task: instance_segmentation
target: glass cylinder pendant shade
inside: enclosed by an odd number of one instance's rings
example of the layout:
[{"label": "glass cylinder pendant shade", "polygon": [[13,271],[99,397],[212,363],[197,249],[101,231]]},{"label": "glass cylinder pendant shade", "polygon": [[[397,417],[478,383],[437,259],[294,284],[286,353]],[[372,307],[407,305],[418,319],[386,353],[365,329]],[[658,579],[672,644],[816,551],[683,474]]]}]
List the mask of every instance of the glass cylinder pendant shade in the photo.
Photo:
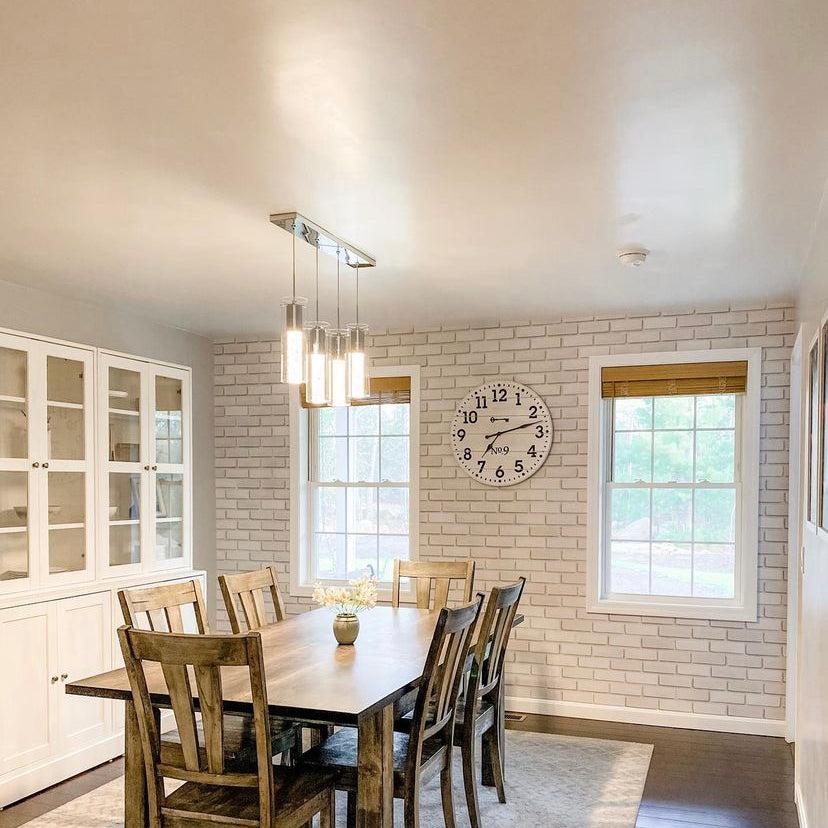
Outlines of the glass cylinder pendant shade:
[{"label": "glass cylinder pendant shade", "polygon": [[348,329],[348,364],[349,392],[348,396],[352,399],[366,399],[369,395],[367,343],[368,326],[363,324],[349,324]]},{"label": "glass cylinder pendant shade", "polygon": [[307,300],[300,297],[282,299],[281,373],[281,382],[296,385],[302,384],[305,380],[305,349],[304,310]]},{"label": "glass cylinder pendant shade", "polygon": [[309,324],[306,333],[307,344],[306,359],[306,400],[309,405],[318,406],[324,406],[328,404],[330,396],[328,385],[329,380],[328,371],[328,323],[316,321]]},{"label": "glass cylinder pendant shade", "polygon": [[330,405],[335,406],[348,406],[348,374],[347,351],[348,336],[347,331],[335,329],[329,332],[328,345],[329,350],[328,362]]}]

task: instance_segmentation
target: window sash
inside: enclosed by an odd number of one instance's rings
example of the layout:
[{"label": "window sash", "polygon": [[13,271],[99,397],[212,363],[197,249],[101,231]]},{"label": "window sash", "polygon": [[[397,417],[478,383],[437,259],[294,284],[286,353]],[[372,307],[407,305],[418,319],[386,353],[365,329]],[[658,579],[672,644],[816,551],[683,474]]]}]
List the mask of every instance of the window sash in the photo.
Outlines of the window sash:
[{"label": "window sash", "polygon": [[[409,541],[409,556],[411,552],[412,523],[414,519],[411,501],[412,489],[412,462],[416,459],[411,456],[411,421],[407,432],[383,432],[380,424],[377,435],[350,435],[350,422],[347,434],[331,435],[319,435],[319,408],[308,408],[308,477],[306,511],[308,517],[307,538],[306,575],[315,580],[317,564],[315,546],[315,536],[320,534],[344,537],[374,537],[379,541],[384,537],[407,537]],[[324,531],[317,528],[316,493],[322,489],[356,490],[361,489],[378,491],[384,489],[405,489],[408,494],[408,531],[404,533],[381,532],[379,516],[380,499],[377,493],[377,507],[376,532],[364,532],[348,531],[347,524],[345,531]],[[320,440],[328,437],[345,438],[348,449],[346,453],[347,472],[345,476],[350,477],[350,440],[359,437],[375,437],[380,443],[379,475],[382,474],[381,442],[383,437],[405,437],[408,441],[409,463],[409,478],[405,480],[355,481],[343,480],[325,481],[319,480],[319,454]],[[376,405],[401,403],[398,399],[383,398],[381,402],[371,401]],[[409,419],[412,413],[409,407]]]},{"label": "window sash", "polygon": [[[742,424],[744,395],[735,394],[735,419],[733,429],[696,428],[696,405],[694,404],[694,427],[690,429],[614,429],[614,398],[606,397],[601,400],[601,413],[604,435],[602,454],[601,535],[600,600],[616,600],[682,606],[704,606],[739,605],[743,579],[742,532],[743,485],[742,480]],[[611,526],[612,519],[611,494],[614,489],[691,490],[691,537],[689,541],[652,540],[652,524],[649,538],[640,540],[622,539],[634,543],[646,543],[650,546],[649,582],[652,587],[652,545],[656,543],[672,543],[690,546],[690,595],[683,596],[655,593],[612,592],[611,587],[612,558],[611,551],[612,542],[621,540],[612,537]],[[695,557],[695,490],[733,490],[735,501],[734,530],[734,590],[731,598],[693,596]],[[643,481],[625,482],[613,480],[615,452],[614,441],[615,434],[633,433],[654,434],[666,431],[683,431],[693,433],[691,481],[651,482]],[[734,431],[734,481],[721,483],[696,482],[696,450],[695,433],[707,431]],[[655,454],[651,447],[651,479],[654,475]],[[648,516],[652,522],[652,497]],[[680,396],[704,396],[701,394],[685,394]],[[643,400],[653,395],[640,396]]]}]

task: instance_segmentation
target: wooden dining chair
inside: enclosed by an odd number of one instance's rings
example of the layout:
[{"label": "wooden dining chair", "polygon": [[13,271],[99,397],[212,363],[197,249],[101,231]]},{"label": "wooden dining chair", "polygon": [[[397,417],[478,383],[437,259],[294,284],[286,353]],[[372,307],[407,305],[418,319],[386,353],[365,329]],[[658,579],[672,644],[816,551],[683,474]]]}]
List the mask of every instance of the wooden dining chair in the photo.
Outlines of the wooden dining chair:
[{"label": "wooden dining chair", "polygon": [[[461,680],[471,641],[471,636],[481,608],[482,595],[476,600],[456,609],[441,608],[426,660],[415,703],[410,732],[395,732],[393,748],[394,774],[394,796],[404,801],[404,828],[416,828],[419,824],[419,797],[421,784],[440,772],[442,804],[446,828],[455,828],[455,821],[452,788],[452,765],[453,737]],[[348,792],[348,826],[352,828],[356,824],[357,732],[354,728],[343,728],[304,755],[300,767],[308,766],[334,770],[337,774],[336,788]]]},{"label": "wooden dining chair", "polygon": [[411,579],[414,583],[416,594],[416,606],[421,609],[433,609],[438,610],[448,605],[449,593],[453,581],[462,581],[462,602],[467,603],[472,601],[475,565],[474,560],[453,562],[410,561],[395,559],[393,565],[391,606],[400,607],[400,582],[402,578]]},{"label": "wooden dining chair", "polygon": [[[219,576],[219,584],[233,633],[257,630],[269,625],[264,599],[265,593],[269,592],[274,609],[275,623],[282,622],[286,616],[275,567],[269,566],[259,570]],[[311,745],[318,744],[320,740],[333,734],[333,726],[322,724],[311,724],[303,726],[309,734]],[[302,748],[301,739],[298,739],[296,748],[299,753]],[[244,624],[238,612],[238,605],[241,606]]]},{"label": "wooden dining chair", "polygon": [[[202,590],[198,578],[184,582],[118,591],[118,596],[125,624],[130,627],[147,629],[154,632],[184,633],[183,607],[192,606],[198,634],[208,634],[209,630]],[[273,718],[271,722],[271,738],[273,755],[280,755],[285,762],[295,760],[300,744],[299,733],[292,724]],[[241,744],[250,726],[249,718],[241,714],[227,714],[226,728],[236,744]],[[177,729],[164,732],[165,743],[180,744],[181,735]]]},{"label": "wooden dining chair", "polygon": [[520,578],[518,582],[507,586],[493,588],[478,628],[478,636],[474,651],[471,671],[467,681],[465,700],[455,727],[455,743],[461,749],[465,790],[471,828],[481,828],[476,780],[476,746],[478,738],[482,738],[483,764],[483,784],[496,787],[499,802],[506,803],[504,763],[505,712],[504,675],[505,657],[514,621],[525,584],[525,578]]},{"label": "wooden dining chair", "polygon": [[218,579],[226,610],[228,614],[232,631],[237,634],[243,630],[238,610],[240,604],[247,630],[259,629],[269,624],[264,599],[264,593],[269,592],[274,609],[274,616],[277,623],[285,620],[285,609],[278,583],[275,567],[269,566],[259,570],[226,575],[220,575]]},{"label": "wooden dining chair", "polygon": [[129,626],[148,629],[152,631],[185,632],[182,608],[188,606],[192,608],[198,633],[205,634],[209,632],[206,609],[200,582],[197,578],[187,581],[119,591],[118,597],[125,623]]},{"label": "wooden dining chair", "polygon": [[[175,828],[217,825],[257,828],[301,828],[320,813],[322,828],[332,828],[334,820],[334,774],[316,769],[274,766],[271,760],[268,707],[261,636],[254,632],[239,636],[198,635],[147,631],[121,626],[118,633],[135,705],[147,782],[149,828]],[[230,748],[223,706],[222,669],[234,669],[230,681],[249,681],[253,709],[248,747],[253,761],[240,761]],[[177,752],[164,745],[148,689],[146,671],[160,668],[167,684],[181,742]],[[166,778],[185,783],[168,794],[165,790]],[[193,693],[197,691],[202,727],[197,726]]]}]

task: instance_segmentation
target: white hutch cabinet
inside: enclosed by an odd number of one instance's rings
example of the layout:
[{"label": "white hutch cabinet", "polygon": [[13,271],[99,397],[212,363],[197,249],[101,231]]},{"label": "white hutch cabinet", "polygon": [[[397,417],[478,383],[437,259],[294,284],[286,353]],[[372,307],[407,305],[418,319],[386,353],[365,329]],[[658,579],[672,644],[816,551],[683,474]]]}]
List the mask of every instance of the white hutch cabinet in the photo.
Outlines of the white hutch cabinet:
[{"label": "white hutch cabinet", "polygon": [[191,413],[190,369],[13,332],[0,332],[0,807],[122,753],[122,714],[114,702],[66,696],[64,682],[120,666],[115,629],[123,622],[115,593],[121,588],[199,577],[205,587],[204,574],[192,570]]}]

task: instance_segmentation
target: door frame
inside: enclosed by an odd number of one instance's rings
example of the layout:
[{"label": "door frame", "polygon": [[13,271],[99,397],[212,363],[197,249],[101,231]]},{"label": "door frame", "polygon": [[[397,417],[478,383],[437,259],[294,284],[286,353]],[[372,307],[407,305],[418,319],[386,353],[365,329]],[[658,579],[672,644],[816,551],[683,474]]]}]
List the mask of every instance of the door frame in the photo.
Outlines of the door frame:
[{"label": "door frame", "polygon": [[796,734],[796,713],[799,615],[802,543],[803,502],[801,497],[803,480],[802,451],[803,439],[804,407],[807,403],[803,380],[804,362],[804,326],[800,324],[791,354],[790,365],[790,388],[788,496],[788,566],[786,674],[785,689],[786,715],[786,740],[794,743]]}]

